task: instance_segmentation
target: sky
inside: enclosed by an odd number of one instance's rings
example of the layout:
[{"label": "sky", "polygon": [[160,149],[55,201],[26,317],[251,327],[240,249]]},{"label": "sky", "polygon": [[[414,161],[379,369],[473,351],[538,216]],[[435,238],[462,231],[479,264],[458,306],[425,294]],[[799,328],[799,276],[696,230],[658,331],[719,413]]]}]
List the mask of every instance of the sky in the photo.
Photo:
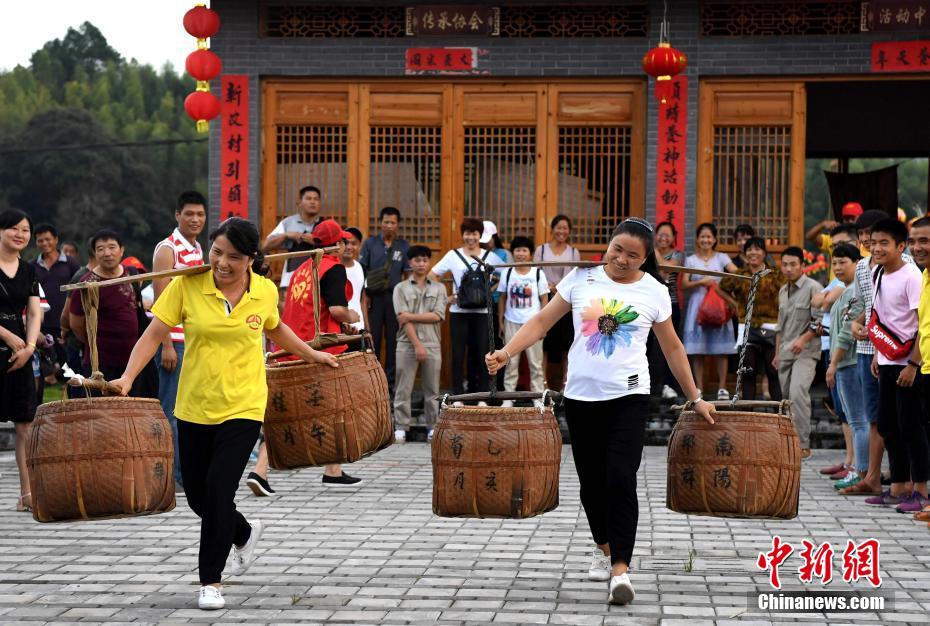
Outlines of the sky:
[{"label": "sky", "polygon": [[[145,2],[138,0],[36,0],[29,2],[18,0],[1,0],[0,5],[0,70],[9,70],[18,65],[28,66],[31,55],[48,41],[64,37],[69,27],[77,28],[87,20],[99,29],[112,47],[128,60],[134,58],[143,64],[150,64],[158,70],[169,60],[178,72],[183,72],[185,57],[196,48],[196,40],[183,29],[182,20],[184,13],[196,4],[198,0],[161,0]],[[206,0],[199,1],[209,5]]]}]

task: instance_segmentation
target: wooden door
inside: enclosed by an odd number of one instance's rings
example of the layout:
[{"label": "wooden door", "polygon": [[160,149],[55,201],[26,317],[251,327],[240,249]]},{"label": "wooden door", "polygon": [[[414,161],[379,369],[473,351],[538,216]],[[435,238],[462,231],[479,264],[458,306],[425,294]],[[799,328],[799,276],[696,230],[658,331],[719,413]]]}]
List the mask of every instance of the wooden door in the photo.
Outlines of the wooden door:
[{"label": "wooden door", "polygon": [[707,81],[700,84],[698,181],[697,186],[697,222],[714,222],[719,229],[721,249],[733,252],[732,230],[740,223],[751,223],[768,242],[771,250],[779,251],[790,245],[801,245],[803,240],[806,101],[804,84],[799,82],[725,82]]}]

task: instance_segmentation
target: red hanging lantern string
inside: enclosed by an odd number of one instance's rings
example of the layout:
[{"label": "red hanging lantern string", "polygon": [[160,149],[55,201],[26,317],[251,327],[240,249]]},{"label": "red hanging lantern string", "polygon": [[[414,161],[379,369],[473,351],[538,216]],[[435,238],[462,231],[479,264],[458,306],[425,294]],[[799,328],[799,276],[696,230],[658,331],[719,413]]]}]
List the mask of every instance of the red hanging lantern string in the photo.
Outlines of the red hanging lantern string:
[{"label": "red hanging lantern string", "polygon": [[655,94],[661,105],[665,105],[672,92],[672,78],[684,70],[687,64],[687,58],[682,52],[672,47],[668,40],[668,24],[664,8],[662,21],[660,27],[660,40],[658,46],[648,51],[642,59],[642,66],[645,72],[656,79]]},{"label": "red hanging lantern string", "polygon": [[197,49],[186,58],[185,68],[188,74],[197,81],[196,90],[185,99],[185,110],[196,123],[196,128],[199,133],[206,133],[209,129],[208,122],[220,114],[221,106],[219,100],[210,92],[209,81],[219,76],[222,70],[222,63],[219,57],[208,49],[207,39],[215,35],[220,28],[220,18],[216,12],[202,4],[198,4],[184,15],[183,26],[188,33],[197,39]]}]

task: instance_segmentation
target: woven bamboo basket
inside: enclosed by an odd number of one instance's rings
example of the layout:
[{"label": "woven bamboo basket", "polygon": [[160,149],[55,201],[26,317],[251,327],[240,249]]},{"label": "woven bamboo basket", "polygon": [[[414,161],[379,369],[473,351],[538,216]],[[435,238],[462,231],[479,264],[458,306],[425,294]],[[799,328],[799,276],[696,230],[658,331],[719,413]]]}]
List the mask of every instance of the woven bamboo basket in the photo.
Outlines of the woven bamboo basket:
[{"label": "woven bamboo basket", "polygon": [[297,361],[269,362],[266,368],[269,395],[264,424],[264,431],[270,466],[275,469],[288,469],[319,466],[334,463],[352,463],[393,444],[394,432],[386,376],[376,356],[371,351],[346,353],[337,356],[340,367]]},{"label": "woven bamboo basket", "polygon": [[129,517],[171,511],[175,505],[172,431],[158,401],[153,399],[114,397],[65,400],[43,404],[39,407],[29,435],[27,460],[30,476],[34,520],[42,522]]},{"label": "woven bamboo basket", "polygon": [[561,433],[551,408],[453,407],[443,405],[432,441],[433,493],[433,513],[443,517],[502,518],[523,519],[554,510],[558,504],[559,476],[562,447]]},{"label": "woven bamboo basket", "polygon": [[[717,517],[791,519],[797,516],[800,484],[801,453],[799,440],[791,419],[789,401],[775,402],[714,402],[718,410],[715,424],[710,424],[686,406],[674,428],[668,443],[667,507],[676,512]],[[744,409],[754,407],[777,407],[777,412],[752,412]]]}]

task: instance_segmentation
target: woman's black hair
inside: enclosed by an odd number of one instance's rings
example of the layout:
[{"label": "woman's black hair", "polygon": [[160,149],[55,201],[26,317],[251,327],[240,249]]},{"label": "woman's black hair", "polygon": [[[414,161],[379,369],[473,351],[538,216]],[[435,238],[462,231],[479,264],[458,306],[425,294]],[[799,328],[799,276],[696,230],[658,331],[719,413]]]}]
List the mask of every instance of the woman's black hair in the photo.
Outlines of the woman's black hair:
[{"label": "woman's black hair", "polygon": [[760,237],[751,236],[744,242],[743,249],[744,254],[749,248],[753,247],[761,249],[765,253],[767,253],[767,249],[765,240]]},{"label": "woman's black hair", "polygon": [[225,236],[237,251],[253,259],[252,266],[252,271],[261,276],[267,275],[269,269],[265,263],[264,255],[260,248],[260,238],[257,228],[250,221],[237,217],[230,217],[209,234],[209,239],[212,243],[219,236]]},{"label": "woman's black hair", "polygon": [[29,225],[30,230],[30,234],[33,234],[34,226],[32,221],[28,214],[18,209],[9,209],[0,213],[0,230],[6,230],[15,226],[25,219]]},{"label": "woman's black hair", "polygon": [[678,234],[677,229],[674,224],[670,221],[664,221],[659,223],[655,227],[655,232],[657,232],[663,227],[667,227],[671,229],[673,236],[677,239]]},{"label": "woman's black hair", "polygon": [[624,220],[616,227],[611,235],[611,240],[622,234],[627,234],[637,238],[643,242],[646,252],[644,263],[640,267],[641,271],[648,274],[664,285],[664,281],[659,274],[657,259],[654,250],[655,240],[653,227],[646,221],[640,218],[632,217]]},{"label": "woman's black hair", "polygon": [[717,244],[719,241],[718,231],[716,225],[710,222],[706,222],[699,225],[698,226],[695,231],[695,240],[699,237],[702,230],[706,229],[710,231],[714,237],[715,241],[712,249],[716,250]]}]

